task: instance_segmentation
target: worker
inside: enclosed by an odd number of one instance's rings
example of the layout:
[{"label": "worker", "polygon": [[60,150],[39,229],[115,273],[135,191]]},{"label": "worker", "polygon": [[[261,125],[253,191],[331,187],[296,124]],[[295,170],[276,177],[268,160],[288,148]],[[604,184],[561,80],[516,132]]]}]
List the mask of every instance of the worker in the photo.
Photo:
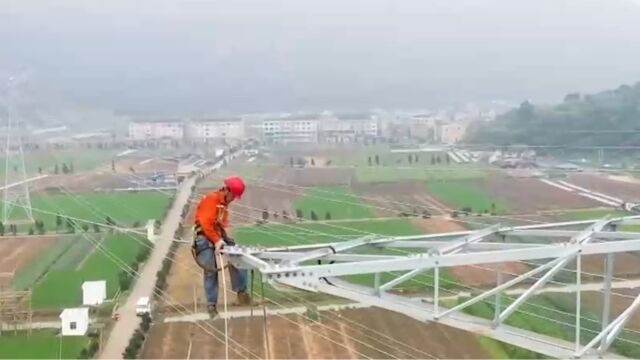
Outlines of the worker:
[{"label": "worker", "polygon": [[[223,245],[235,245],[234,241],[227,234],[226,230],[229,222],[228,211],[228,206],[234,199],[240,199],[245,189],[244,181],[240,177],[234,176],[225,179],[223,187],[204,196],[198,204],[195,215],[193,254],[196,261],[204,271],[204,290],[207,301],[207,311],[212,319],[217,315],[218,279],[218,272],[222,271],[222,264],[217,264]],[[250,297],[247,291],[247,271],[238,269],[230,265],[228,265],[232,290],[237,293],[237,305],[246,305],[250,304]]]}]

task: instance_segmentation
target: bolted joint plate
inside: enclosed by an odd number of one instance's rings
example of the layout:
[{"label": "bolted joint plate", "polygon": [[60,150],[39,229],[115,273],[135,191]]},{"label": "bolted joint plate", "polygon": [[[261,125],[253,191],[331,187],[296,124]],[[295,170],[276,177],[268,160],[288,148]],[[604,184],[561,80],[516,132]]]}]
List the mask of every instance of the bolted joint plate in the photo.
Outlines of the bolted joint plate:
[{"label": "bolted joint plate", "polygon": [[318,292],[318,287],[320,280],[311,273],[307,273],[298,271],[288,272],[267,275],[267,280],[270,284],[275,285],[280,284],[285,285],[299,289],[308,291],[313,292]]}]

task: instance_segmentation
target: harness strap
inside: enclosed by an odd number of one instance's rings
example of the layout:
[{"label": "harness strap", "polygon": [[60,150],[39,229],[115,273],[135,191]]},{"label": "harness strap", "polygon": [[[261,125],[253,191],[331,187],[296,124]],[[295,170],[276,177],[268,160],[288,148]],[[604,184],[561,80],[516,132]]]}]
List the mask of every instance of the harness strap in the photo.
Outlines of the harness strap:
[{"label": "harness strap", "polygon": [[204,249],[198,250],[196,242],[197,237],[202,234],[202,229],[199,224],[195,224],[193,228],[194,235],[193,240],[194,238],[191,248],[191,253],[194,260],[198,266],[207,272],[219,272],[229,267],[228,263],[218,268],[219,267],[208,266],[204,264],[199,261],[198,256],[202,251],[209,250],[214,251],[214,247],[209,247]]}]

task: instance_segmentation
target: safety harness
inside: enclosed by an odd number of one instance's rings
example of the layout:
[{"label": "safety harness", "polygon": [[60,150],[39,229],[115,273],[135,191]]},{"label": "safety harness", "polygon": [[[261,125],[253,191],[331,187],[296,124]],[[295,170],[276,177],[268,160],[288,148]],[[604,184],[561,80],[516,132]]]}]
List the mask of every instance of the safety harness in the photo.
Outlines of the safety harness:
[{"label": "safety harness", "polygon": [[[201,236],[205,237],[204,232],[202,228],[199,223],[195,223],[193,227],[193,241],[192,245],[191,250],[192,255],[197,265],[207,272],[219,272],[230,266],[227,264],[220,267],[216,267],[208,266],[199,261],[198,256],[202,251],[208,250],[215,251],[215,248],[211,246],[203,249],[198,250],[197,244],[196,242],[197,238]],[[215,224],[216,229],[221,235],[222,241],[224,241],[226,245],[235,245],[235,242],[227,237],[226,231],[224,229],[219,223]],[[219,262],[215,261],[216,265]]]}]

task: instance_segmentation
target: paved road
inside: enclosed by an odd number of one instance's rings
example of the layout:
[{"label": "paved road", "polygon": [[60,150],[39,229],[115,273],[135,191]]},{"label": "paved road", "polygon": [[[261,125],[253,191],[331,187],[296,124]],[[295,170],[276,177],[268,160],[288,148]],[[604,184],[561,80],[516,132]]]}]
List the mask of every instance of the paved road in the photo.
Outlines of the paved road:
[{"label": "paved road", "polygon": [[[125,304],[119,310],[120,318],[116,323],[110,334],[109,338],[100,355],[100,359],[111,359],[120,358],[135,330],[139,327],[140,319],[135,313],[136,302],[141,297],[146,296],[151,297],[154,291],[157,272],[161,269],[163,260],[167,257],[173,238],[181,219],[181,213],[191,194],[191,187],[195,185],[196,177],[192,176],[183,181],[179,186],[172,206],[162,223],[161,230],[148,261],[139,272],[139,276]],[[222,162],[218,162],[213,166],[205,170],[206,174],[221,167]],[[233,159],[238,155],[234,154],[227,158],[227,162]]]},{"label": "paved road", "polygon": [[135,313],[136,302],[140,297],[152,295],[154,289],[156,278],[156,273],[161,269],[162,263],[169,251],[175,231],[176,231],[180,222],[182,209],[188,201],[191,194],[191,188],[195,183],[195,177],[191,177],[180,184],[174,201],[162,224],[160,233],[148,261],[146,263],[142,269],[133,289],[124,305],[119,309],[120,319],[116,322],[107,342],[99,358],[106,359],[122,358],[122,354],[135,330],[139,325],[140,319]]}]

